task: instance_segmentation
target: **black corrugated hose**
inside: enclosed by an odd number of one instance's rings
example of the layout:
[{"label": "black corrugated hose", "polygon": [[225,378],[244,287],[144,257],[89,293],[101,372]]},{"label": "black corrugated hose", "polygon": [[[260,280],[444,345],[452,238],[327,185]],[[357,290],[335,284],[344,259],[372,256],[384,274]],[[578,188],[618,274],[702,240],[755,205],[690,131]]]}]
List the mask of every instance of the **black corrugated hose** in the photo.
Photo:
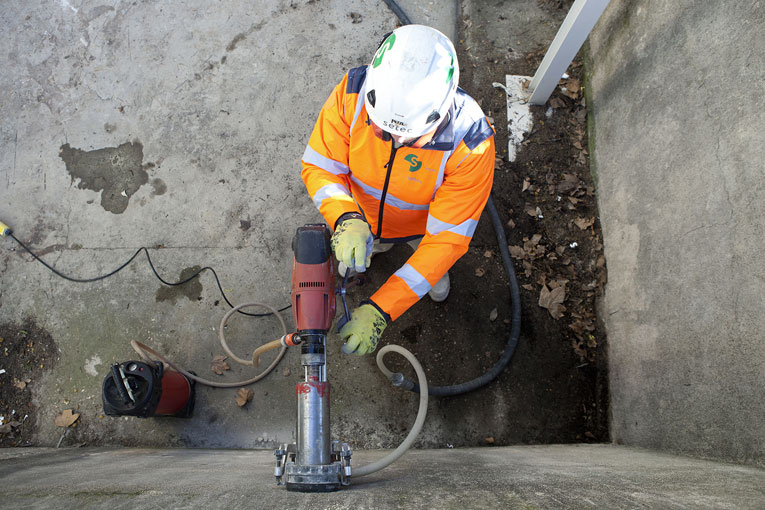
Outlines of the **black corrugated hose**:
[{"label": "black corrugated hose", "polygon": [[[463,394],[477,389],[484,386],[495,379],[508,365],[516,349],[520,333],[521,317],[520,294],[516,276],[507,246],[507,242],[503,226],[491,197],[489,197],[486,207],[493,226],[502,260],[508,279],[510,289],[511,309],[511,330],[502,356],[494,366],[482,375],[468,382],[446,386],[428,386],[428,394],[434,396],[453,396]],[[402,25],[412,24],[411,20],[401,8],[395,0],[383,0],[397,17]],[[419,393],[419,385],[410,379],[403,378],[397,386]]]}]

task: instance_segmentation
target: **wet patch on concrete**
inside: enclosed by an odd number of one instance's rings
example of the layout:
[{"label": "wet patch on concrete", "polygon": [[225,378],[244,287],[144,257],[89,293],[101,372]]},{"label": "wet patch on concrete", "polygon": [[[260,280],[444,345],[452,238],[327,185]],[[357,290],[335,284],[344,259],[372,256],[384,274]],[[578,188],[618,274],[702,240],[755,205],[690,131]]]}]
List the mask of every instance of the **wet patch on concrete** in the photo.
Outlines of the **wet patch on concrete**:
[{"label": "wet patch on concrete", "polygon": [[125,211],[128,206],[130,198],[141,186],[147,183],[149,178],[146,169],[142,166],[143,160],[143,148],[141,143],[137,142],[123,144],[117,147],[108,147],[91,151],[85,151],[72,147],[68,144],[63,145],[60,150],[60,156],[65,163],[67,171],[72,176],[72,181],[79,179],[78,188],[101,192],[101,206],[106,210],[115,214],[120,214]]},{"label": "wet patch on concrete", "polygon": [[247,220],[240,220],[240,228],[242,231],[246,231],[250,229],[251,227],[251,221],[249,216]]},{"label": "wet patch on concrete", "polygon": [[[185,284],[176,286],[164,286],[159,288],[156,293],[155,299],[157,302],[168,301],[175,304],[179,298],[185,297],[192,301],[201,299],[201,295],[203,287],[198,277]],[[190,277],[201,269],[201,266],[196,265],[191,267],[186,268],[181,271],[178,281],[182,281]]]},{"label": "wet patch on concrete", "polygon": [[152,179],[151,184],[153,188],[152,196],[156,196],[165,194],[167,190],[166,184],[163,180],[159,178],[154,178],[156,179]]}]

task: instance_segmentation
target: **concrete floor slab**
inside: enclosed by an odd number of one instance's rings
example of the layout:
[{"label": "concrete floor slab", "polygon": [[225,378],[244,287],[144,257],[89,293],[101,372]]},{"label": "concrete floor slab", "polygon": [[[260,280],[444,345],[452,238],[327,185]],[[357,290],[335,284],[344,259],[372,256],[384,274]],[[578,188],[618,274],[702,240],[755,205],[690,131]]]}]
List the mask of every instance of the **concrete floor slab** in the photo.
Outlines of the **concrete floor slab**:
[{"label": "concrete floor slab", "polygon": [[[412,508],[476,509],[497,508],[579,508],[756,509],[765,503],[765,470],[685,458],[632,448],[601,445],[547,446],[440,450],[413,450],[384,470],[356,480],[347,488],[331,494],[306,494],[289,492],[273,483],[273,452],[236,450],[62,449],[19,449],[0,451],[0,500],[9,507],[38,508],[134,508],[147,505],[160,508],[221,508],[278,506],[311,509],[389,509]],[[360,451],[353,454],[357,467],[382,457],[387,451]]]},{"label": "concrete floor slab", "polygon": [[[215,267],[232,302],[263,301],[279,307],[288,304],[292,236],[297,225],[321,220],[301,183],[299,160],[321,104],[347,69],[367,63],[382,35],[396,26],[396,19],[381,0],[328,1],[230,2],[223,8],[198,0],[170,4],[71,0],[67,2],[5,2],[0,9],[3,74],[0,79],[0,218],[62,271],[80,276],[102,274],[128,258],[141,246],[149,246],[156,269],[170,281],[204,265]],[[35,445],[82,444],[168,447],[270,447],[293,440],[298,354],[290,351],[276,372],[254,386],[254,401],[242,410],[234,402],[235,391],[199,387],[192,420],[103,417],[100,386],[110,363],[136,358],[128,341],[141,340],[201,375],[217,378],[209,369],[213,355],[223,353],[217,342],[218,323],[226,310],[211,274],[174,293],[155,280],[143,259],[109,280],[84,286],[61,280],[23,254],[11,240],[1,239],[0,249],[0,326],[29,319],[56,341],[60,359],[27,387],[37,404]],[[471,395],[433,401],[417,446],[477,445],[581,440],[590,430],[592,416],[590,374],[569,346],[530,341],[522,336],[513,364],[490,386]],[[509,305],[499,256],[488,262],[483,251],[497,247],[489,226],[480,221],[472,248],[452,275],[452,297],[440,306],[424,300],[387,330],[384,341],[403,342],[417,352],[434,384],[462,383],[484,372],[499,359],[508,334]],[[331,434],[361,448],[390,447],[399,443],[415,418],[417,397],[392,389],[376,369],[374,358],[340,357],[337,336],[331,335],[329,376],[333,385]],[[513,59],[554,35],[554,23],[545,9],[519,0],[504,3],[501,16],[493,16],[498,5],[464,3],[476,23],[467,47],[481,34],[499,38],[493,46],[502,49],[514,33]],[[281,334],[275,320],[234,318],[226,333],[236,354],[247,358],[254,347]],[[431,23],[455,38],[456,2],[401,2],[415,22]],[[369,287],[352,295],[352,302],[368,295],[402,264],[407,251],[395,249],[369,271]],[[64,431],[53,424],[57,413],[72,408],[81,415],[76,427]],[[254,371],[231,363],[233,369],[220,379],[228,382],[252,377]],[[107,160],[116,172],[93,173],[94,162]],[[464,80],[467,91],[481,93],[492,86]],[[474,274],[477,263],[489,271],[482,281]],[[495,306],[498,320],[486,320]]]},{"label": "concrete floor slab", "polygon": [[[86,277],[104,273],[128,259],[140,245],[150,247],[154,263],[165,279],[176,281],[184,269],[207,265],[215,267],[232,302],[263,301],[279,307],[288,304],[292,257],[290,242],[297,226],[321,220],[301,181],[299,162],[319,108],[347,69],[367,62],[381,36],[395,26],[395,16],[378,0],[345,2],[239,1],[220,5],[194,0],[171,4],[74,0],[67,2],[5,2],[0,9],[1,74],[0,79],[0,218],[65,273]],[[53,445],[60,439],[52,419],[61,409],[78,407],[84,417],[82,437],[131,443],[247,446],[289,439],[295,388],[281,374],[259,385],[253,412],[232,408],[233,392],[199,391],[200,419],[189,425],[100,419],[100,383],[110,363],[136,358],[128,344],[131,338],[147,342],[194,371],[216,377],[208,368],[213,355],[222,352],[216,341],[218,323],[226,310],[210,273],[203,274],[195,291],[166,296],[142,259],[112,279],[87,285],[66,282],[26,257],[10,239],[0,240],[0,322],[31,318],[56,339],[61,358],[42,380],[30,386],[40,404],[38,442]],[[234,320],[229,329],[233,349],[245,359],[256,345],[281,335],[275,320]],[[98,174],[92,167],[99,157],[112,163],[115,172]],[[253,372],[235,367],[225,380],[249,377]],[[265,394],[270,402],[283,401],[286,408],[273,412],[265,404]],[[289,354],[284,366],[298,367],[297,357]]]}]

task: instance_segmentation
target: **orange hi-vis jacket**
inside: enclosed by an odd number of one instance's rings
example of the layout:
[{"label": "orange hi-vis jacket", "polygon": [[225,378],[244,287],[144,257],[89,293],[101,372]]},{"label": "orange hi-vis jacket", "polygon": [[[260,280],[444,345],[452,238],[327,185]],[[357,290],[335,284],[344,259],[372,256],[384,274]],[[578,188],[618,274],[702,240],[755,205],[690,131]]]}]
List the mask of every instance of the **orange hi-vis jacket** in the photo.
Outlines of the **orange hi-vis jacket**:
[{"label": "orange hi-vis jacket", "polygon": [[302,159],[302,177],[314,203],[330,226],[334,228],[341,215],[350,212],[360,212],[369,224],[373,235],[382,242],[404,242],[423,237],[418,247],[407,262],[369,299],[393,321],[428,292],[432,287],[466,251],[491,190],[495,159],[494,132],[477,103],[459,88],[447,121],[439,128],[431,142],[418,149],[405,146],[395,147],[392,141],[385,142],[376,137],[367,117],[364,99],[367,67],[349,70],[323,106]]}]

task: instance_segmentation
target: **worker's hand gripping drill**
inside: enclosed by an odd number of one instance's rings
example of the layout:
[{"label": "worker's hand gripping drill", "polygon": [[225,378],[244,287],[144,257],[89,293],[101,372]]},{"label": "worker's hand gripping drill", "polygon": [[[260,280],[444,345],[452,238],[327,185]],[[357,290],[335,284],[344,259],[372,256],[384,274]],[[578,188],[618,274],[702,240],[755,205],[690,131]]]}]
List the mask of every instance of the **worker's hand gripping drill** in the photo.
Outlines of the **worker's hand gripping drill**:
[{"label": "worker's hand gripping drill", "polygon": [[374,239],[369,226],[367,222],[359,218],[350,218],[341,221],[337,226],[331,240],[331,247],[338,261],[343,263],[348,269],[353,269],[357,272],[364,272],[370,264]]},{"label": "worker's hand gripping drill", "polygon": [[341,350],[347,354],[354,354],[360,356],[374,351],[387,324],[385,317],[380,313],[376,307],[370,304],[363,304],[354,310],[349,321],[340,329],[340,336],[343,343]]}]

